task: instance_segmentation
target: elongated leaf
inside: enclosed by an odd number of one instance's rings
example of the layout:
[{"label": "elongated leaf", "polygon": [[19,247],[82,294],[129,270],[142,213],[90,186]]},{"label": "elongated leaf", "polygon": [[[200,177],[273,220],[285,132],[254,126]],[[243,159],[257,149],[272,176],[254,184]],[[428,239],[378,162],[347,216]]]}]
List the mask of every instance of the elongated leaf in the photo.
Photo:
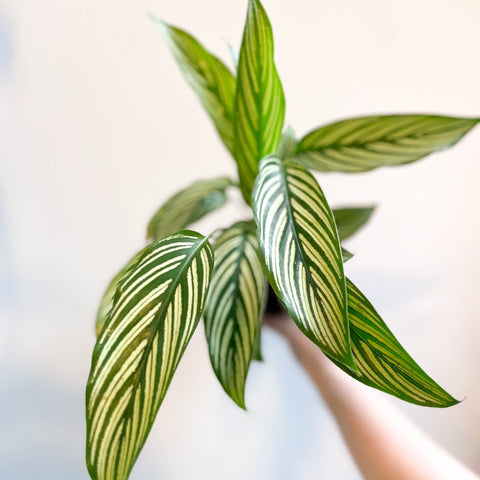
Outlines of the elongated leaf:
[{"label": "elongated leaf", "polygon": [[375,207],[360,207],[340,208],[332,210],[337,227],[340,239],[342,241],[348,238],[354,234],[367,223]]},{"label": "elongated leaf", "polygon": [[119,284],[114,296],[113,307],[108,315],[93,352],[92,365],[86,391],[87,427],[87,466],[93,480],[126,480],[143,445],[181,357],[200,319],[207,293],[213,262],[213,253],[206,238],[195,232],[185,231],[152,244],[146,248],[130,272]]},{"label": "elongated leaf", "polygon": [[187,227],[207,214],[214,210],[219,208],[224,205],[227,199],[225,192],[228,186],[233,184],[231,180],[227,178],[218,178],[214,179],[197,181],[171,197],[166,203],[162,205],[152,218],[148,226],[147,233],[149,238],[157,240],[163,238]]},{"label": "elongated leaf", "polygon": [[178,28],[168,25],[160,20],[152,17],[154,22],[162,33],[183,73],[184,77],[199,97],[204,107],[213,121],[216,128],[226,147],[234,154],[234,130],[233,126],[236,79],[230,71],[220,60],[205,49],[194,37]]},{"label": "elongated leaf", "polygon": [[455,144],[471,129],[478,123],[479,119],[458,118],[428,115],[389,115],[387,116],[376,116],[348,119],[331,124],[313,131],[305,136],[299,143],[297,150],[298,157],[306,166],[320,171],[357,172],[367,171],[382,166],[395,166],[409,163],[420,159],[432,153],[449,147]]},{"label": "elongated leaf", "polygon": [[287,310],[302,331],[323,350],[341,362],[352,365],[348,327],[346,291],[341,252],[333,215],[321,189],[312,175],[300,164],[292,162],[282,162],[274,157],[268,157],[261,162],[253,196],[253,210],[258,229],[259,242],[265,261],[266,268],[270,275],[270,283]]},{"label": "elongated leaf", "polygon": [[420,405],[434,407],[446,407],[459,403],[425,373],[403,348],[367,299],[351,281],[347,279],[349,321],[353,356],[359,371],[354,372],[342,365],[338,365],[354,378],[370,386],[388,393],[408,402]]},{"label": "elongated leaf", "polygon": [[115,276],[111,281],[106,290],[102,298],[97,314],[95,330],[96,330],[97,338],[101,331],[114,302],[114,296],[119,284],[124,278],[128,276],[132,269],[136,264],[142,254],[143,256],[144,250],[142,250],[134,256]]},{"label": "elongated leaf", "polygon": [[215,244],[215,267],[212,277],[211,286],[204,314],[206,334],[212,366],[220,382],[227,393],[240,407],[245,408],[244,399],[245,382],[259,332],[263,313],[263,306],[266,284],[261,256],[255,231],[249,224],[240,222],[223,231]]},{"label": "elongated leaf", "polygon": [[251,193],[260,160],[267,155],[275,152],[278,146],[284,121],[285,101],[282,86],[274,62],[274,49],[272,29],[265,11],[258,0],[249,0],[247,16],[240,53],[237,77],[237,84],[235,118],[236,147],[235,154],[238,166],[241,189],[247,203],[251,202]]}]

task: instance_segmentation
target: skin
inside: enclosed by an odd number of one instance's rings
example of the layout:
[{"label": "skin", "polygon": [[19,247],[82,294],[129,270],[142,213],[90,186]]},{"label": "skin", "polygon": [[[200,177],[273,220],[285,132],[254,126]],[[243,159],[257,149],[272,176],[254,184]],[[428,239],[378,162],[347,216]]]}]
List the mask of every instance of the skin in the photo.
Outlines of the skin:
[{"label": "skin", "polygon": [[323,397],[338,425],[351,454],[363,476],[367,480],[480,480],[480,478],[434,442],[406,417],[396,409],[378,392],[363,385],[348,376],[327,359],[320,349],[304,336],[289,317],[285,313],[274,317],[267,315],[264,322],[284,337],[298,360]]}]

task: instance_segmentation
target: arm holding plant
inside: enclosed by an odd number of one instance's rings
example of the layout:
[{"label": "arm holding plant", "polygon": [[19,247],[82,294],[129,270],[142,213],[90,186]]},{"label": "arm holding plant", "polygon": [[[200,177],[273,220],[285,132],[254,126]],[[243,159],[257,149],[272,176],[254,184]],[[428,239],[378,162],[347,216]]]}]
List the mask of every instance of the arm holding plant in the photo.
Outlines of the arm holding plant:
[{"label": "arm holding plant", "polygon": [[366,480],[476,480],[480,478],[439,446],[423,433],[410,420],[374,391],[363,387],[340,371],[314,344],[305,337],[284,312],[281,318],[267,317],[267,323],[285,338],[300,363],[321,394],[338,424],[344,439],[359,469]]},{"label": "arm holding plant", "polygon": [[[464,118],[420,114],[367,116],[347,119],[317,128],[298,139],[285,124],[285,97],[274,59],[274,42],[271,24],[260,0],[249,0],[244,32],[235,73],[186,32],[153,17],[188,82],[199,97],[219,135],[237,165],[238,181],[222,177],[194,182],[165,202],[154,215],[146,231],[150,243],[128,262],[109,284],[101,303],[96,323],[97,337],[86,391],[87,465],[92,480],[127,480],[147,437],[185,349],[202,316],[213,370],[227,394],[244,409],[245,383],[251,361],[260,359],[260,335],[268,284],[300,329],[287,322],[284,334],[330,406],[362,471],[368,479],[476,479],[395,413],[370,406],[368,391],[340,379],[344,376],[324,359],[322,351],[340,368],[359,381],[414,404],[443,408],[459,403],[423,371],[400,344],[363,293],[347,278],[343,265],[351,256],[341,244],[368,220],[373,208],[369,206],[332,209],[312,171],[354,173],[411,163],[440,150],[451,147],[480,122],[480,118]],[[190,225],[227,202],[227,190],[238,186],[252,214],[244,221],[224,226],[209,236],[188,229]]]}]

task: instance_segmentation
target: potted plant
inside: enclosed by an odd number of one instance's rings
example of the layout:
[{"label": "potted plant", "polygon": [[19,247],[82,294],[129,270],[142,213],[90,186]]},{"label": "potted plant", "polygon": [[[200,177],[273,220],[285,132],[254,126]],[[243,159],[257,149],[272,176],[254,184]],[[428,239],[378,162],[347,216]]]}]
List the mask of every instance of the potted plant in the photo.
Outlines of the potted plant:
[{"label": "potted plant", "polygon": [[[245,383],[251,361],[260,358],[260,334],[265,309],[285,308],[302,332],[340,368],[359,381],[414,404],[433,407],[448,407],[458,402],[423,371],[406,352],[362,292],[345,276],[344,263],[353,256],[340,243],[364,225],[372,212],[372,207],[331,208],[311,171],[357,173],[381,167],[405,165],[456,143],[480,121],[476,118],[461,118],[422,114],[371,116],[348,119],[317,128],[297,140],[291,128],[284,128],[285,99],[274,61],[272,28],[260,1],[250,0],[235,74],[188,33],[154,18],[189,84],[195,90],[238,168],[238,181],[222,177],[194,182],[165,202],[147,225],[150,243],[129,261],[108,286],[101,303],[96,322],[97,336],[86,394],[87,437],[87,466],[92,479],[126,480],[147,437],[176,368],[199,321],[203,317],[212,367],[226,393],[243,409]],[[228,190],[239,188],[252,213],[251,217],[206,235],[185,228],[226,203]]]}]

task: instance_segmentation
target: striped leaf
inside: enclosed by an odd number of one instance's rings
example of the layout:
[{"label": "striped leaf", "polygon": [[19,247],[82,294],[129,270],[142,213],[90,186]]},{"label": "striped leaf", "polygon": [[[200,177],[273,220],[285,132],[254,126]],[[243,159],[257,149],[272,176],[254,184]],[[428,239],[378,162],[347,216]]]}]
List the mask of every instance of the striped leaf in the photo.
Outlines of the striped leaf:
[{"label": "striped leaf", "polygon": [[347,313],[346,289],[341,250],[332,212],[319,185],[311,174],[300,164],[292,162],[282,162],[274,157],[268,157],[261,162],[253,196],[253,208],[258,230],[259,241],[271,285],[289,313],[302,331],[324,351],[339,361],[353,366],[350,349]]},{"label": "striped leaf", "polygon": [[113,305],[114,297],[116,291],[119,284],[130,272],[137,262],[140,257],[145,252],[142,250],[134,256],[117,274],[111,281],[106,290],[103,296],[97,313],[96,324],[95,328],[97,337],[100,333],[111,309]]},{"label": "striped leaf", "polygon": [[236,137],[236,158],[238,166],[241,189],[247,203],[251,203],[251,193],[258,170],[258,164],[263,157],[276,151],[281,137],[281,132],[284,120],[285,102],[283,90],[274,62],[274,49],[272,29],[265,11],[258,0],[249,0],[247,16],[240,53],[237,75],[237,83],[235,117],[234,126]]},{"label": "striped leaf", "polygon": [[414,162],[432,153],[449,147],[455,144],[471,129],[478,123],[480,119],[458,118],[429,115],[390,115],[386,116],[376,116],[348,119],[331,124],[313,131],[305,136],[299,143],[296,156],[307,166],[318,171],[334,171],[351,173],[366,171],[383,166],[395,166]]},{"label": "striped leaf", "polygon": [[214,210],[219,208],[225,204],[227,199],[225,192],[228,186],[234,185],[229,178],[216,178],[216,179],[196,181],[170,198],[166,203],[162,205],[152,218],[148,226],[147,233],[148,237],[155,240],[163,238],[187,227],[207,214]]},{"label": "striped leaf", "polygon": [[213,263],[213,253],[206,238],[195,232],[185,231],[148,245],[127,276],[119,283],[114,296],[113,306],[95,345],[86,394],[87,428],[87,466],[92,479],[99,480],[126,480],[143,445],[181,357],[199,321],[204,305]]},{"label": "striped leaf", "polygon": [[403,348],[367,299],[351,281],[347,279],[348,305],[352,351],[358,371],[354,372],[342,365],[338,365],[354,378],[365,384],[388,393],[408,402],[424,406],[435,407],[446,407],[459,403],[425,373]]},{"label": "striped leaf", "polygon": [[360,207],[340,208],[332,210],[337,227],[340,239],[342,241],[348,238],[354,234],[367,223],[375,208],[376,207]]},{"label": "striped leaf", "polygon": [[221,384],[226,392],[240,407],[245,408],[244,399],[245,382],[256,344],[259,338],[266,284],[261,256],[255,231],[249,223],[240,222],[223,231],[215,243],[215,267],[213,272],[210,290],[204,313],[206,334],[212,366]]},{"label": "striped leaf", "polygon": [[236,85],[236,79],[227,67],[216,57],[209,52],[194,38],[186,32],[151,17],[163,35],[176,60],[179,65],[186,80],[197,94],[213,122],[224,143],[233,155],[234,151],[234,130],[233,125],[234,113],[234,104]]}]

